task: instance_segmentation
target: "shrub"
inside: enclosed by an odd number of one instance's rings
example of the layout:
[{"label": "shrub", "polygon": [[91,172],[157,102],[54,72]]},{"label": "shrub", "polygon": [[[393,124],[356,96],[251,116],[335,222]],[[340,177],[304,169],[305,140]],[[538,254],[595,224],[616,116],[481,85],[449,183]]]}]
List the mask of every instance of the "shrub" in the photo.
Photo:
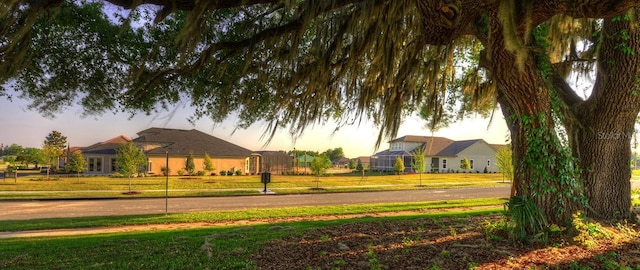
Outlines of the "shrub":
[{"label": "shrub", "polygon": [[197,176],[204,176],[205,174],[205,172],[203,171],[197,171],[196,175],[197,173]]},{"label": "shrub", "polygon": [[221,176],[225,176],[227,172],[224,170],[222,170],[219,172]]},{"label": "shrub", "polygon": [[234,173],[233,170],[228,170],[227,172],[227,176],[233,176]]},{"label": "shrub", "polygon": [[186,171],[183,169],[181,169],[177,171],[178,175],[182,176],[185,175]]},{"label": "shrub", "polygon": [[241,170],[237,170],[236,169],[235,174],[238,176],[242,175],[242,171]]}]

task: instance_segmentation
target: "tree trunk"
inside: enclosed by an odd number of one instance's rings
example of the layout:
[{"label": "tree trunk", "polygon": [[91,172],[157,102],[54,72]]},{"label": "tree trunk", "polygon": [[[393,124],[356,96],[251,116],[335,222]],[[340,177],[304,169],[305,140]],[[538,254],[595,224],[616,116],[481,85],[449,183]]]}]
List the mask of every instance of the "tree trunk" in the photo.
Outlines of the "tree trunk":
[{"label": "tree trunk", "polygon": [[570,221],[572,214],[583,206],[582,189],[572,173],[570,162],[563,156],[568,155],[563,149],[555,130],[551,92],[549,88],[550,84],[544,78],[536,63],[537,59],[531,56],[524,60],[520,60],[520,66],[514,53],[506,49],[501,35],[493,35],[489,45],[490,54],[485,60],[487,69],[491,72],[500,94],[499,102],[507,112],[505,116],[510,130],[513,149],[514,173],[514,184],[513,188],[518,196],[531,198],[543,213],[548,223],[565,225]]},{"label": "tree trunk", "polygon": [[585,101],[576,99],[562,82],[555,83],[558,89],[563,89],[565,100],[569,105],[575,120],[567,124],[574,154],[579,158],[585,185],[585,192],[589,205],[587,213],[590,217],[603,220],[631,218],[630,175],[631,140],[635,123],[640,107],[638,82],[640,66],[640,28],[632,26],[629,20],[623,19],[615,21],[608,19],[604,21],[599,54],[598,72],[591,96]]}]

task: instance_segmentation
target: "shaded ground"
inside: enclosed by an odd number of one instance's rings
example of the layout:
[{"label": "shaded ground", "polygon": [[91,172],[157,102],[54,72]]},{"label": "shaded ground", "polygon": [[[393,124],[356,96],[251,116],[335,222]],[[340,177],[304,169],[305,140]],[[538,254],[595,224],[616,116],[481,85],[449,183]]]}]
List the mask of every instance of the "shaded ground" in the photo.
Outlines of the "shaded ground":
[{"label": "shaded ground", "polygon": [[640,269],[640,231],[634,226],[612,226],[602,227],[592,224],[584,224],[582,231],[577,237],[551,236],[548,245],[540,243],[526,244],[518,244],[508,240],[501,229],[504,223],[501,215],[458,218],[425,218],[396,221],[382,221],[370,223],[354,223],[312,230],[303,234],[272,242],[260,254],[254,254],[252,258],[260,269]]}]

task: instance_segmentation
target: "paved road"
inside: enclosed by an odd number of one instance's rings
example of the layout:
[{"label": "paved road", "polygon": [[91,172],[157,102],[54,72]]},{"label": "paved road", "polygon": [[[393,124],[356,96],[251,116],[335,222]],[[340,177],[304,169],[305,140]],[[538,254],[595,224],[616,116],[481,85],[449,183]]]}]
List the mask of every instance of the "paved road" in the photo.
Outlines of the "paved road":
[{"label": "paved road", "polygon": [[[348,193],[338,193],[295,195],[273,195],[218,197],[168,198],[168,212],[172,213],[217,210],[225,210],[298,206],[312,206],[375,203],[410,202],[499,197],[508,197],[510,186],[501,186],[499,187],[484,187],[437,189],[429,189],[405,191],[391,191]],[[0,201],[0,220],[23,220],[45,218],[128,215],[141,214],[165,214],[165,198],[154,198],[152,199],[120,199],[98,200],[62,200]]]}]

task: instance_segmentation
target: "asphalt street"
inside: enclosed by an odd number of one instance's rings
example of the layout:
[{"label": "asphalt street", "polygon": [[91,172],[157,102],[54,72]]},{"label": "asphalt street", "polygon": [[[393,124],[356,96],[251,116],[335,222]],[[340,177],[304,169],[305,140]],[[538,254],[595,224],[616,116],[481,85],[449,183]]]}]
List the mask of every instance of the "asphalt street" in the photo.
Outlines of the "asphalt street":
[{"label": "asphalt street", "polygon": [[483,187],[389,191],[348,193],[307,194],[301,195],[270,195],[215,197],[202,197],[168,198],[126,199],[71,200],[30,200],[0,201],[0,220],[24,220],[46,218],[130,215],[143,214],[162,214],[166,211],[170,213],[193,212],[197,211],[247,209],[304,206],[313,206],[355,204],[432,201],[479,198],[501,197],[508,198],[510,189],[508,185],[497,187]]}]

